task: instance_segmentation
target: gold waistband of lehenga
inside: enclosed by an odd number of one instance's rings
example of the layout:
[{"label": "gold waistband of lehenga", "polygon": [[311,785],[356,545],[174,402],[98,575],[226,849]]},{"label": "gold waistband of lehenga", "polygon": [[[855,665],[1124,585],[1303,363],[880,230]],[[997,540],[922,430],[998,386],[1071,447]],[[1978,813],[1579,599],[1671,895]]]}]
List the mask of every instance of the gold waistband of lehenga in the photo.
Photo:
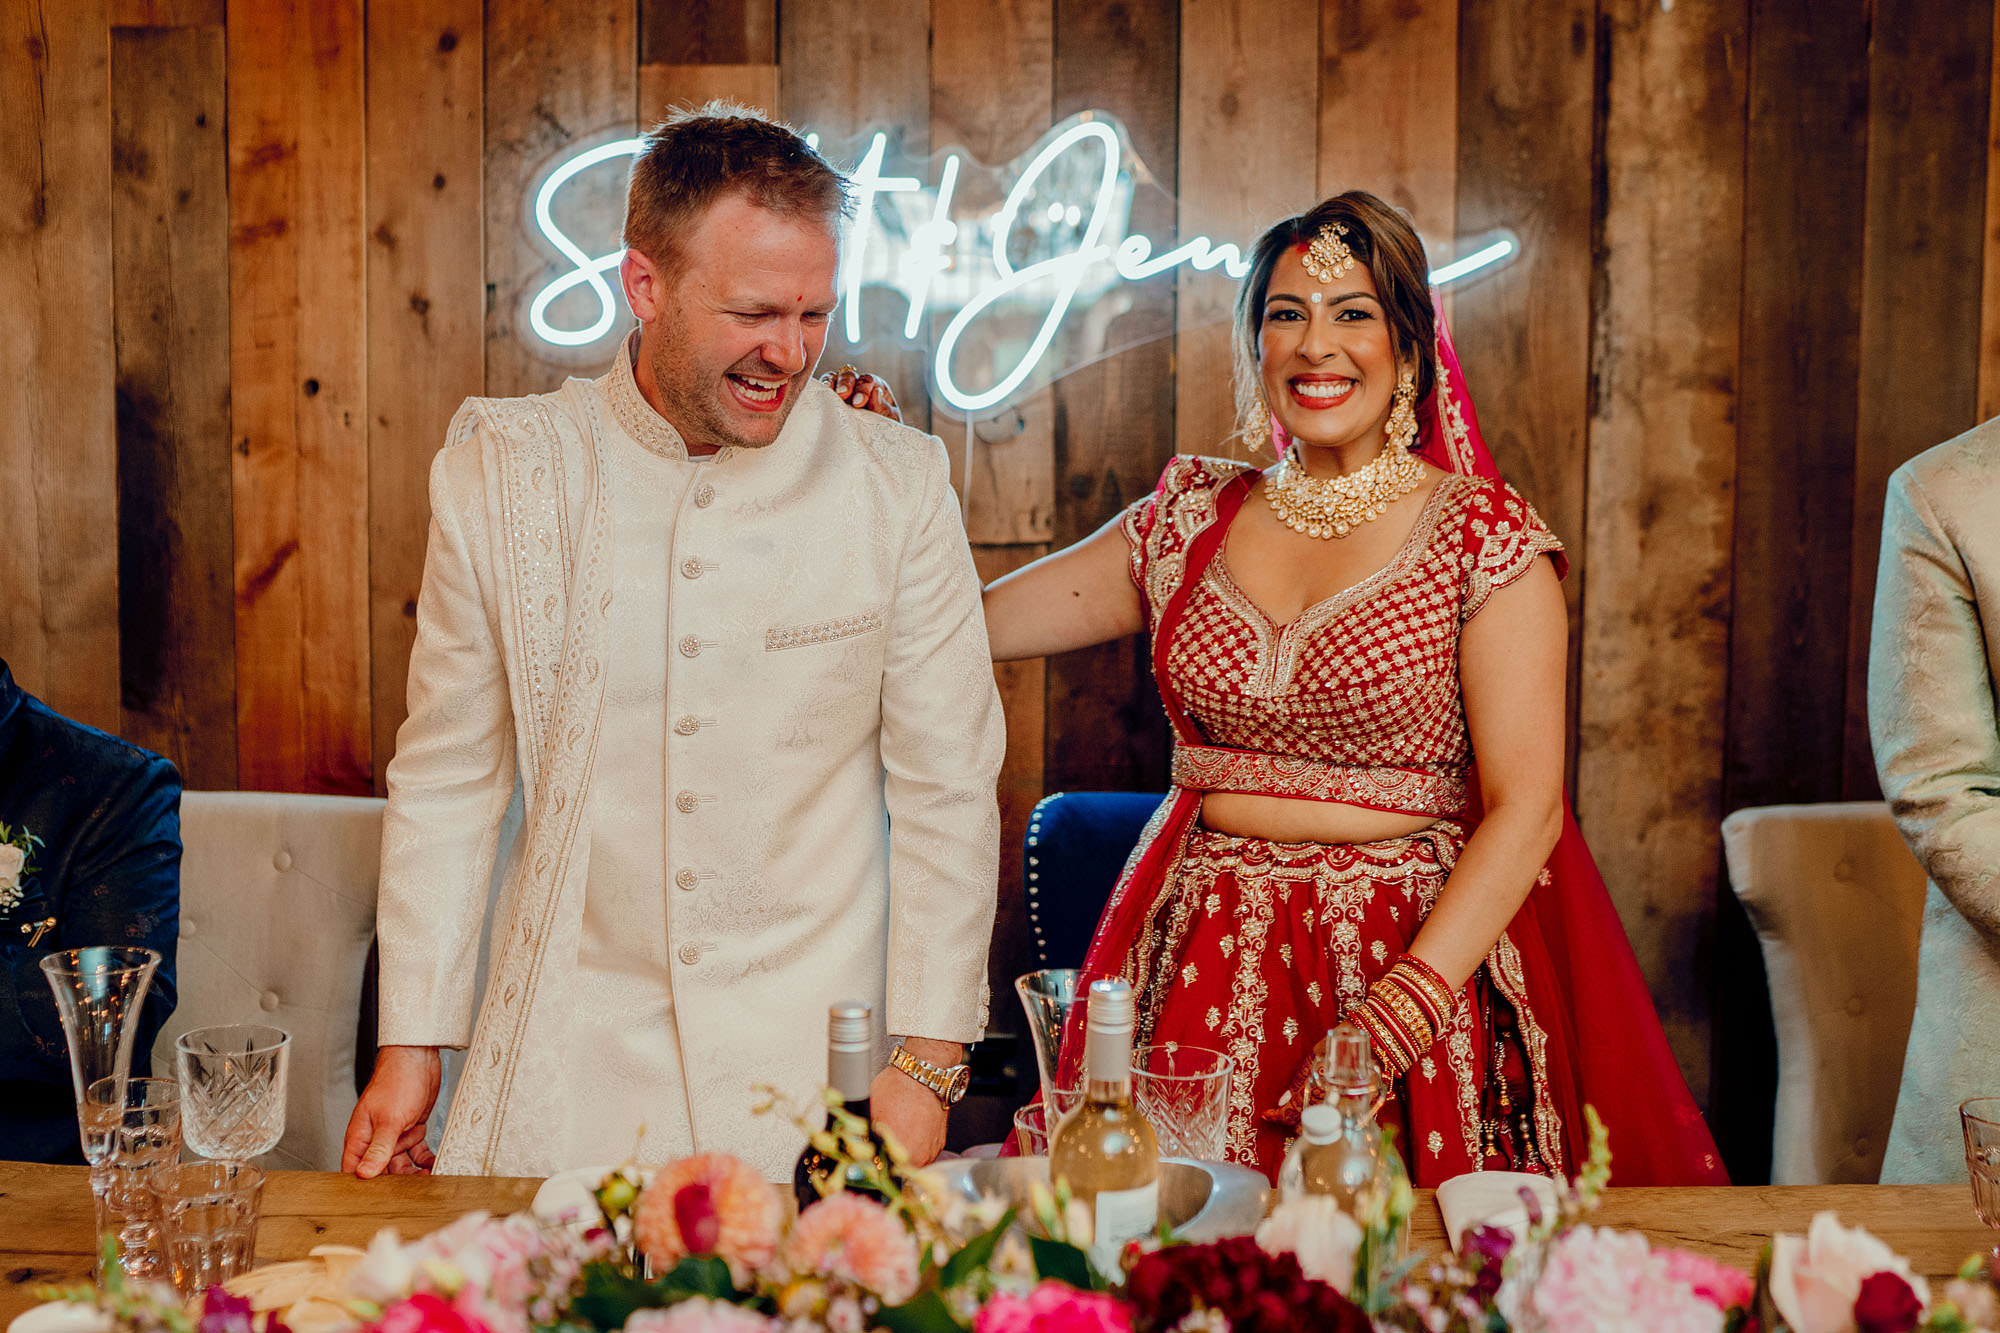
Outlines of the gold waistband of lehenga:
[{"label": "gold waistband of lehenga", "polygon": [[1354,766],[1219,747],[1179,743],[1174,749],[1171,770],[1173,784],[1187,790],[1266,795],[1349,804],[1387,811],[1444,817],[1461,815],[1467,807],[1467,783],[1464,773],[1441,774],[1381,766]]}]

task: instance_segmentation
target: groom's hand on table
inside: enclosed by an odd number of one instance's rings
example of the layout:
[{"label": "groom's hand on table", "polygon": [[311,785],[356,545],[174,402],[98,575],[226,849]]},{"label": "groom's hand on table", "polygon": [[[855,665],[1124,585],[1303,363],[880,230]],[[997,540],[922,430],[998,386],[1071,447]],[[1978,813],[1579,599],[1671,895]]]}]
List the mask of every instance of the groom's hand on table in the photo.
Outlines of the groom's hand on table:
[{"label": "groom's hand on table", "polygon": [[429,1171],[435,1158],[425,1139],[428,1118],[441,1086],[441,1057],[433,1047],[385,1046],[380,1049],[372,1076],[351,1117],[344,1140],[341,1170],[363,1180],[383,1174],[417,1174]]},{"label": "groom's hand on table", "polygon": [[[934,1162],[945,1146],[948,1111],[937,1095],[912,1077],[893,1066],[881,1070],[871,1084],[871,1117],[878,1126],[886,1128],[908,1155],[913,1165],[922,1166]],[[959,1044],[918,1038],[906,1038],[902,1045],[916,1057],[941,1066],[955,1065],[963,1058],[963,1048]]]}]

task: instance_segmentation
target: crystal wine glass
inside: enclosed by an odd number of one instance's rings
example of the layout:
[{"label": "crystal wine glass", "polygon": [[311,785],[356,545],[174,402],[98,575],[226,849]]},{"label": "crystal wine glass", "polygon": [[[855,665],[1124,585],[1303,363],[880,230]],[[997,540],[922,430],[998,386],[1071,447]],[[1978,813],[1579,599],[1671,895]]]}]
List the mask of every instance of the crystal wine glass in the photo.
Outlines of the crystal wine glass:
[{"label": "crystal wine glass", "polygon": [[235,1024],[192,1029],[176,1039],[176,1060],[182,1091],[182,1130],[185,1143],[192,1151],[206,1158],[251,1161],[277,1147],[285,1131],[290,1037],[284,1030],[265,1025]]}]

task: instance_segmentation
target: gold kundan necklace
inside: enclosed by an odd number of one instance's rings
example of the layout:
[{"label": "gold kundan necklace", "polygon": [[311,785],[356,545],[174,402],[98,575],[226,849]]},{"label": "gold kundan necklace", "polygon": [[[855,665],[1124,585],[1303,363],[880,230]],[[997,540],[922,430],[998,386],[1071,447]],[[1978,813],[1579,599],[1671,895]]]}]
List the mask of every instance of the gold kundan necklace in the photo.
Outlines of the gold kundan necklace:
[{"label": "gold kundan necklace", "polygon": [[1318,539],[1342,538],[1359,525],[1380,516],[1388,506],[1416,489],[1424,477],[1424,465],[1413,453],[1390,442],[1371,462],[1352,472],[1324,480],[1311,475],[1297,462],[1296,447],[1289,449],[1265,482],[1264,496],[1276,518],[1296,532]]}]

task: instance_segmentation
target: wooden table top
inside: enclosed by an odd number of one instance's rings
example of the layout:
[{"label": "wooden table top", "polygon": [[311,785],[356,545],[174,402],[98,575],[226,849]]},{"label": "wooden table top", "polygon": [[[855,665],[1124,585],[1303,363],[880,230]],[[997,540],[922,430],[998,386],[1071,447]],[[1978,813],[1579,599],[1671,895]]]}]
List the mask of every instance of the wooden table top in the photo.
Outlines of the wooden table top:
[{"label": "wooden table top", "polygon": [[[1611,1189],[1595,1219],[1603,1225],[1642,1230],[1655,1242],[1706,1254],[1749,1270],[1774,1231],[1802,1233],[1815,1213],[1831,1208],[1845,1224],[1865,1226],[1929,1277],[1940,1278],[1954,1272],[1968,1255],[1993,1247],[1996,1237],[1976,1219],[1966,1185]],[[540,1181],[468,1177],[384,1177],[367,1183],[328,1173],[276,1172],[266,1185],[258,1254],[265,1263],[300,1258],[319,1243],[365,1246],[378,1229],[393,1225],[405,1239],[414,1239],[468,1211],[513,1212],[528,1206]],[[36,1302],[37,1287],[83,1280],[93,1264],[92,1212],[85,1169],[0,1162],[0,1327]],[[1421,1191],[1412,1229],[1413,1251],[1433,1250],[1443,1246],[1443,1226],[1429,1191]]]}]

